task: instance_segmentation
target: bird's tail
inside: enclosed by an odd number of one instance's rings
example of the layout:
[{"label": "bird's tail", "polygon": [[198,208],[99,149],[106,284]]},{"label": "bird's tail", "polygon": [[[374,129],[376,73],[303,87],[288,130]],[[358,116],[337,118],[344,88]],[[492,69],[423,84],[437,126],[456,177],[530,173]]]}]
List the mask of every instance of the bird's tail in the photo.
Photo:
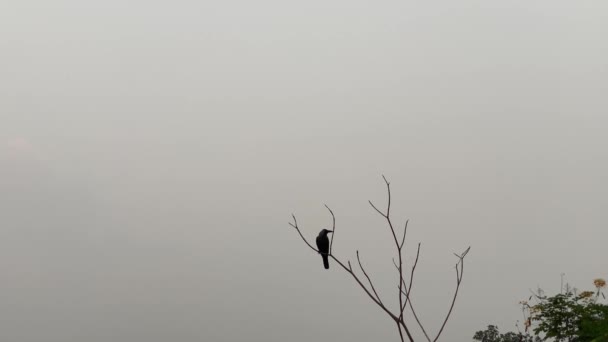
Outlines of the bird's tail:
[{"label": "bird's tail", "polygon": [[325,269],[329,269],[329,264],[328,255],[326,254],[322,254],[323,261],[324,267]]}]

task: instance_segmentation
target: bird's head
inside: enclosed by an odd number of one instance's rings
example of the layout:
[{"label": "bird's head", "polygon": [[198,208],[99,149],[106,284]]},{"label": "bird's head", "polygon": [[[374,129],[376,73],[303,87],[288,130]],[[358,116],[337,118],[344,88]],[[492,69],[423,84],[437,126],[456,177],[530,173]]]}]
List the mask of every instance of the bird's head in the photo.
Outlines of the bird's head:
[{"label": "bird's head", "polygon": [[332,230],[322,229],[320,233],[320,235],[324,236],[328,234],[329,233],[333,233],[333,231]]}]

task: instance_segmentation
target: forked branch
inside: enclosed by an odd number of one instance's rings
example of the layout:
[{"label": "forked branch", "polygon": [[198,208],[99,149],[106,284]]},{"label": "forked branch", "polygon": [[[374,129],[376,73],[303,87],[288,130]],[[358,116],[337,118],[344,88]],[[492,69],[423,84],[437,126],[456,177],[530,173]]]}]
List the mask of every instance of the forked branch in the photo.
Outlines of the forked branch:
[{"label": "forked branch", "polygon": [[463,253],[459,255],[454,253],[459,259],[455,266],[456,274],[456,287],[455,291],[449,310],[439,331],[437,335],[433,341],[437,341],[441,334],[451,314],[454,307],[455,303],[462,280],[464,267],[464,259],[467,254],[470,250],[470,245]]}]

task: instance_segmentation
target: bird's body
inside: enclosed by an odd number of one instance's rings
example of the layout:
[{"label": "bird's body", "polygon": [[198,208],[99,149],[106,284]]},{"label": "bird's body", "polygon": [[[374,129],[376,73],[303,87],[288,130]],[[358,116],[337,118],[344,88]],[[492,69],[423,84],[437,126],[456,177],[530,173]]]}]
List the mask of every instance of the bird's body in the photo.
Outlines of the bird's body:
[{"label": "bird's body", "polygon": [[323,262],[325,269],[329,269],[329,252],[330,242],[328,237],[327,234],[333,232],[324,228],[319,234],[316,239],[316,244],[321,255],[322,256]]}]

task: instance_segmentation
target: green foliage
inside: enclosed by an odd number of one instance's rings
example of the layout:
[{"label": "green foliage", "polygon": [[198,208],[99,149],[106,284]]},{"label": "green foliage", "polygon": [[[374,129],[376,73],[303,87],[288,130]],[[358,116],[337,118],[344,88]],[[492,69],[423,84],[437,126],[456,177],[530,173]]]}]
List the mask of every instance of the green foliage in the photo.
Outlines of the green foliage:
[{"label": "green foliage", "polygon": [[567,293],[565,294],[559,294],[552,297],[540,298],[540,303],[533,307],[534,310],[531,316],[532,321],[539,323],[534,329],[535,334],[544,333],[545,339],[554,338],[556,342],[578,341],[576,338],[584,308],[576,299],[573,293]]},{"label": "green foliage", "polygon": [[476,332],[473,338],[474,341],[487,342],[539,342],[542,340],[538,337],[534,337],[520,333],[509,332],[505,334],[500,334],[497,326],[489,325],[487,329],[483,331]]},{"label": "green foliage", "polygon": [[604,342],[608,342],[608,305],[604,305],[593,303],[588,305],[582,313],[579,334],[581,341]]},{"label": "green foliage", "polygon": [[[608,305],[600,303],[600,296],[606,298],[602,290],[606,285],[606,281],[602,279],[594,279],[594,285],[597,291],[585,291],[578,293],[576,289],[572,289],[566,285],[565,293],[557,294],[553,296],[545,296],[543,291],[539,289],[538,292],[525,301],[520,302],[524,316],[525,334],[511,332],[504,334],[500,334],[496,326],[490,325],[486,330],[476,332],[473,339],[482,342],[533,342],[543,341],[566,342],[608,342]],[[530,304],[529,300],[533,300],[534,304]]]},{"label": "green foliage", "polygon": [[552,338],[555,342],[585,342],[606,340],[608,337],[608,306],[597,303],[597,296],[593,297],[584,292],[578,295],[571,291],[550,297],[537,297],[539,303],[530,307],[530,317],[532,322],[536,324],[533,332],[537,335],[543,335],[545,340]]}]

